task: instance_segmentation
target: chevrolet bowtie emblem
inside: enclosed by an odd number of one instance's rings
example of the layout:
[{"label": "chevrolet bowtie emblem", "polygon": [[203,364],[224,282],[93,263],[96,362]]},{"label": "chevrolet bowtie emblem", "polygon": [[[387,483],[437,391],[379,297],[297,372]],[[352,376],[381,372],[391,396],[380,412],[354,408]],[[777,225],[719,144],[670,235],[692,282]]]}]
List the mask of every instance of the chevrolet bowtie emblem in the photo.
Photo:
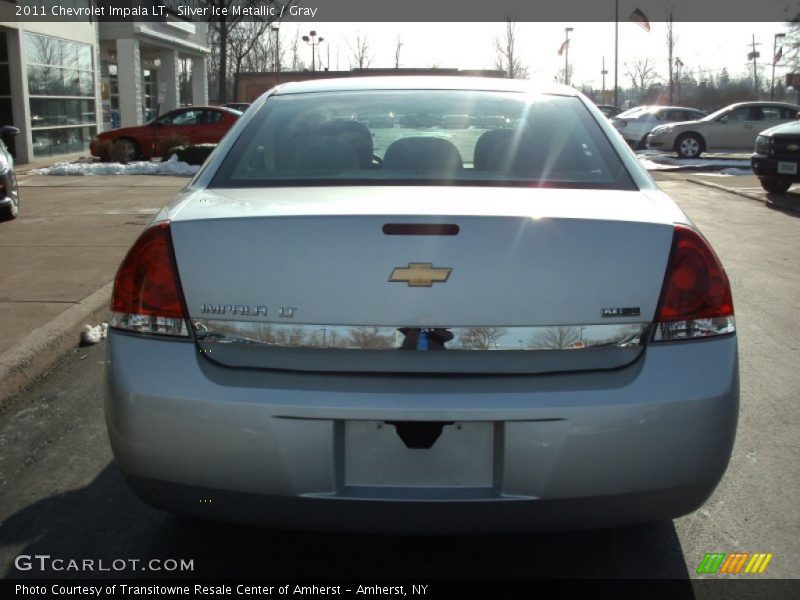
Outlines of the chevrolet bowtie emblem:
[{"label": "chevrolet bowtie emblem", "polygon": [[797,144],[792,143],[792,144],[787,145],[787,149],[791,151],[795,151],[799,149],[800,149],[800,145],[799,147]]},{"label": "chevrolet bowtie emblem", "polygon": [[433,267],[432,263],[409,263],[407,267],[398,267],[394,268],[388,281],[391,282],[407,282],[409,287],[431,287],[433,283],[446,282],[452,270],[451,268],[437,268]]}]

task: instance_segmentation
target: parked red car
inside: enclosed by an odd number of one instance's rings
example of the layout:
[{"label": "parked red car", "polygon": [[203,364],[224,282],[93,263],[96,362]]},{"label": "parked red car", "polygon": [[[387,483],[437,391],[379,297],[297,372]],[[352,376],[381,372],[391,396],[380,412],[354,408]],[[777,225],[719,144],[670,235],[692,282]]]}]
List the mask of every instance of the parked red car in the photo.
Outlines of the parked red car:
[{"label": "parked red car", "polygon": [[183,138],[188,144],[218,143],[240,116],[242,112],[225,107],[196,106],[176,109],[158,117],[146,125],[114,129],[101,133],[92,141],[90,148],[93,156],[102,156],[99,142],[109,141],[123,145],[123,153],[128,160],[147,159],[161,154],[162,143],[169,138]]}]

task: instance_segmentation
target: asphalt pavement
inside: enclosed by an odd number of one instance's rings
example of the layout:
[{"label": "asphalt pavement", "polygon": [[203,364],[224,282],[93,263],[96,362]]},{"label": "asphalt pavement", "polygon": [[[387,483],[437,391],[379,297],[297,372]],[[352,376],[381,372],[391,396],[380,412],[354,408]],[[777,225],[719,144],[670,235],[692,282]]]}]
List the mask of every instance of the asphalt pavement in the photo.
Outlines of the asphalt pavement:
[{"label": "asphalt pavement", "polygon": [[0,332],[0,402],[41,375],[61,355],[77,344],[80,327],[107,319],[110,284],[125,253],[148,222],[177,190],[187,182],[189,178],[160,176],[62,177],[23,174],[20,178],[20,215],[16,220],[0,223]]},{"label": "asphalt pavement", "polygon": [[[742,399],[739,430],[728,472],[705,507],[676,521],[624,529],[539,535],[414,537],[329,534],[278,531],[190,520],[149,509],[131,494],[113,462],[105,431],[102,407],[105,344],[71,351],[45,378],[9,400],[0,412],[0,575],[18,577],[41,577],[42,572],[15,570],[14,558],[21,554],[103,559],[193,559],[193,577],[528,577],[691,578],[706,552],[769,552],[775,554],[763,578],[800,578],[800,446],[797,433],[800,426],[800,373],[796,365],[800,334],[795,300],[800,294],[800,221],[794,213],[773,209],[761,202],[671,177],[658,178],[710,240],[724,263],[732,281],[740,346]],[[125,218],[138,225],[117,228],[128,236],[107,244],[118,260],[144,219]],[[135,570],[109,573],[71,573],[75,577],[107,576],[159,577],[176,573]]]}]

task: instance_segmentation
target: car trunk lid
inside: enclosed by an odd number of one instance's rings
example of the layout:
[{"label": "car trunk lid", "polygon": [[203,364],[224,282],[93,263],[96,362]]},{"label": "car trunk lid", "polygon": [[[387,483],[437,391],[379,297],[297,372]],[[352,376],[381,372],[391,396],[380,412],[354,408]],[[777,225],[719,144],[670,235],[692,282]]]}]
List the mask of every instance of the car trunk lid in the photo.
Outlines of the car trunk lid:
[{"label": "car trunk lid", "polygon": [[614,368],[627,364],[640,354],[646,328],[654,317],[671,245],[673,220],[681,214],[667,208],[658,194],[612,191],[393,187],[389,188],[350,188],[350,197],[339,188],[272,190],[205,191],[189,197],[173,214],[172,234],[182,288],[200,347],[206,357],[229,366],[338,372],[527,373]]}]

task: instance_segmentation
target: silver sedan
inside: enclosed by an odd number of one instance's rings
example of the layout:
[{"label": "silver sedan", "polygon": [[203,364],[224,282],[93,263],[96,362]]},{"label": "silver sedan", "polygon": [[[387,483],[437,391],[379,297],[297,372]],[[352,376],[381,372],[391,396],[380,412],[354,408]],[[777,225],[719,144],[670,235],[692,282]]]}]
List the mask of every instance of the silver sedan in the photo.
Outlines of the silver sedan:
[{"label": "silver sedan", "polygon": [[751,151],[760,132],[774,126],[795,120],[800,106],[776,102],[744,102],[730,105],[700,119],[656,126],[647,137],[647,147],[654,150],[675,151],[680,158],[698,158],[703,152],[747,150]]},{"label": "silver sedan", "polygon": [[[737,348],[732,297],[726,273],[710,245],[670,198],[660,191],[598,109],[573,89],[494,79],[397,77],[307,81],[279,86],[256,101],[229,133],[190,184],[156,217],[127,255],[116,276],[108,350],[107,425],[116,462],[134,491],[152,506],[194,516],[291,528],[413,532],[498,532],[612,526],[677,517],[702,506],[724,474],[734,440],[739,402]],[[389,114],[392,125],[369,126]]]}]

